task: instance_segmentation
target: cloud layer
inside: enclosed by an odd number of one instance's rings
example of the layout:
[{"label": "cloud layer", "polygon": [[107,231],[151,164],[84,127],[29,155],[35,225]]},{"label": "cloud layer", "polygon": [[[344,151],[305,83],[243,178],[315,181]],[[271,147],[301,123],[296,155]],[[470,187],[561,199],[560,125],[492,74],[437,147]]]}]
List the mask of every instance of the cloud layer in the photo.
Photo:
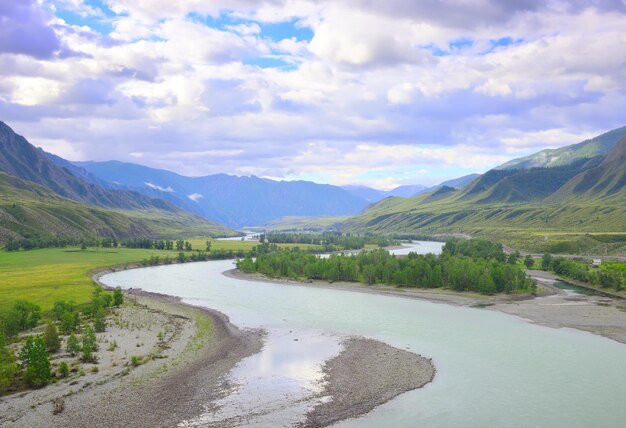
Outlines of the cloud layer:
[{"label": "cloud layer", "polygon": [[445,178],[485,170],[509,159],[547,147],[563,146],[625,124],[626,96],[626,1],[428,0],[418,2],[358,0],[331,1],[315,0],[228,1],[180,0],[27,0],[0,4],[0,118],[35,143],[62,156],[80,160],[120,159],[194,175],[223,172],[292,179],[301,178],[340,184],[363,183],[387,187],[407,183],[431,184]]}]

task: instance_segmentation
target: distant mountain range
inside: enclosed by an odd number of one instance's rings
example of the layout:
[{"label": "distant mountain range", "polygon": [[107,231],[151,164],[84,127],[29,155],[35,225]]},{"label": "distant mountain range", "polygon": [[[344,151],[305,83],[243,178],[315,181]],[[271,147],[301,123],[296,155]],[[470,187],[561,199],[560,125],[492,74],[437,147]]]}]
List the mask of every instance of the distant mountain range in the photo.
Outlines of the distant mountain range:
[{"label": "distant mountain range", "polygon": [[95,180],[89,181],[84,178],[89,174],[85,171],[78,171],[72,165],[58,157],[53,161],[49,155],[33,146],[4,123],[0,122],[0,243],[12,238],[61,235],[78,237],[99,235],[122,238],[141,237],[181,237],[199,235],[233,236],[236,232],[201,217],[189,213],[169,202],[125,189],[108,188]]},{"label": "distant mountain range", "polygon": [[401,186],[388,192],[361,186],[340,187],[303,181],[283,181],[219,174],[202,177],[186,177],[172,172],[124,162],[71,162],[34,147],[5,124],[0,124],[0,241],[13,237],[63,233],[72,235],[93,234],[123,237],[132,236],[233,235],[234,231],[217,223],[233,228],[280,223],[280,218],[297,219],[292,223],[319,224],[311,217],[325,217],[336,227],[340,216],[350,217],[339,226],[347,231],[393,233],[431,233],[518,230],[568,230],[596,232],[626,230],[626,126],[581,143],[555,150],[545,150],[536,154],[508,162],[481,175],[472,174],[429,187],[417,185]]},{"label": "distant mountain range", "polygon": [[400,186],[388,191],[379,190],[365,186],[354,185],[342,186],[342,188],[352,194],[365,200],[370,203],[377,202],[388,197],[400,197],[409,198],[424,193],[430,192],[444,186],[452,187],[457,189],[465,187],[481,174],[471,174],[443,182],[435,186],[413,185],[406,185]]},{"label": "distant mountain range", "polygon": [[342,230],[363,232],[433,234],[446,233],[478,234],[496,236],[516,235],[518,239],[530,241],[551,232],[600,233],[616,232],[621,234],[626,231],[626,126],[578,144],[555,150],[545,151],[508,162],[483,174],[461,189],[448,186],[410,198],[387,198],[371,206],[360,215],[342,223]]},{"label": "distant mountain range", "polygon": [[[168,171],[135,164],[115,161],[100,162],[77,162],[73,163],[74,173],[94,183],[104,183],[111,188],[132,190],[154,198],[160,198],[186,210],[234,228],[262,225],[283,217],[307,217],[348,216],[357,214],[371,203],[389,196],[412,196],[431,189],[420,185],[402,186],[387,192],[363,186],[350,186],[340,187],[303,181],[278,181],[256,177],[243,177],[221,174],[198,177],[187,177]],[[475,174],[443,183],[461,187],[479,175]],[[56,163],[60,161],[53,156]]]},{"label": "distant mountain range", "polygon": [[255,176],[243,177],[220,174],[198,177],[187,177],[168,171],[146,167],[135,164],[110,161],[106,162],[80,162],[75,165],[84,169],[88,175],[104,181],[113,186],[122,187],[153,197],[159,197],[187,210],[231,227],[238,228],[262,224],[280,217],[289,216],[322,216],[355,215],[367,206],[368,202],[338,187],[304,181],[278,181],[260,178]]},{"label": "distant mountain range", "polygon": [[[123,210],[127,212],[155,211],[172,216],[184,211],[233,228],[260,225],[285,217],[351,216],[359,213],[370,204],[390,196],[408,197],[433,189],[420,185],[401,186],[391,191],[383,191],[362,186],[340,187],[303,181],[278,181],[254,177],[242,177],[220,174],[198,177],[187,177],[172,172],[129,163],[115,161],[99,162],[72,162],[34,147],[23,137],[17,134],[7,125],[0,121],[0,140],[2,147],[0,154],[0,170],[14,177],[32,182],[73,201],[105,209]],[[475,177],[468,176],[441,184],[462,187]]]}]

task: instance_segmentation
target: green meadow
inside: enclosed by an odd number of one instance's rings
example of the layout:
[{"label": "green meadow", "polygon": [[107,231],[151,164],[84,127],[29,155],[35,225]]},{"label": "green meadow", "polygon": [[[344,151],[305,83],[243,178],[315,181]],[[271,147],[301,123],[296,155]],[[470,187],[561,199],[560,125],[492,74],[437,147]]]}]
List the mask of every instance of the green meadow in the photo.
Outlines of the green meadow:
[{"label": "green meadow", "polygon": [[[177,258],[178,251],[119,248],[89,248],[84,250],[77,248],[55,248],[10,252],[0,250],[0,309],[8,307],[17,299],[26,299],[41,306],[42,310],[50,310],[56,300],[72,300],[79,304],[90,302],[93,286],[93,282],[89,273],[98,268],[137,263],[152,256]],[[249,251],[259,243],[251,241],[225,241],[213,240],[211,250]],[[194,250],[205,250],[206,237],[190,240]],[[316,247],[300,244],[301,248]],[[291,244],[281,244],[281,246],[296,246]]]},{"label": "green meadow", "polygon": [[[17,299],[25,299],[40,305],[44,311],[50,309],[57,299],[72,300],[79,304],[89,302],[93,288],[93,282],[88,273],[98,267],[112,266],[138,262],[153,255],[163,255],[164,251],[152,250],[117,248],[102,248],[82,250],[75,248],[51,248],[26,251],[8,252],[0,250],[0,310],[10,305]],[[176,252],[168,251],[174,257]]]}]

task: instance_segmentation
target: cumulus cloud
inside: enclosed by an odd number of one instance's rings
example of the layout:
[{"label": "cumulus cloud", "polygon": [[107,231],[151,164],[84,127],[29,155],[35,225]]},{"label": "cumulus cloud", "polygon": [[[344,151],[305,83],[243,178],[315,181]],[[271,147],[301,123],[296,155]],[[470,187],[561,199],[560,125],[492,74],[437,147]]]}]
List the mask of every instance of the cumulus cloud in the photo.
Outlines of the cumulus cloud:
[{"label": "cumulus cloud", "polygon": [[508,159],[547,147],[567,145],[623,124],[626,107],[626,24],[624,1],[456,0],[390,1],[354,0],[275,0],[260,2],[249,0],[145,0],[108,0],[103,3],[72,0],[0,2],[0,118],[50,151],[80,159],[135,161],[193,176],[221,172],[342,183],[362,182],[388,187],[398,183],[433,183],[436,173],[447,177],[488,169]]},{"label": "cumulus cloud", "polygon": [[48,18],[35,0],[23,0],[19,1],[4,1],[0,3],[0,52],[29,55],[41,59],[49,58],[61,48],[61,43],[51,26]]}]

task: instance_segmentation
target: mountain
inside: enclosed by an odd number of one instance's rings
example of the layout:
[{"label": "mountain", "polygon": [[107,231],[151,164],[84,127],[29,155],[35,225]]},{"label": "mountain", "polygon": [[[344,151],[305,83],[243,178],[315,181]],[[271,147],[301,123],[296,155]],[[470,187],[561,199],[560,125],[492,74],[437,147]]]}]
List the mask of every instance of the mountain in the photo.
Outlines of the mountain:
[{"label": "mountain", "polygon": [[363,199],[369,203],[376,202],[391,196],[410,197],[423,192],[427,187],[423,185],[407,185],[399,186],[391,190],[387,191],[371,188],[366,186],[354,185],[350,185],[342,186],[342,189],[359,198]]},{"label": "mountain", "polygon": [[365,200],[370,203],[377,202],[385,198],[395,196],[409,198],[424,193],[430,192],[439,188],[446,186],[458,189],[463,188],[476,178],[481,174],[470,174],[465,176],[445,181],[435,186],[429,187],[422,185],[405,185],[397,187],[389,191],[385,191],[372,188],[365,186],[354,185],[342,186],[343,189],[356,196]]},{"label": "mountain", "polygon": [[165,238],[174,239],[197,236],[233,236],[233,231],[181,211],[174,213],[156,210],[133,211],[111,210],[79,203],[60,196],[49,189],[32,182],[0,172],[0,243],[5,243],[10,239],[59,236],[68,237],[115,237],[119,239],[134,238]]},{"label": "mountain", "polygon": [[260,225],[279,218],[289,216],[336,216],[357,214],[368,204],[366,200],[335,186],[302,181],[278,181],[260,178],[255,176],[243,177],[220,174],[198,177],[187,177],[172,172],[129,163],[109,161],[107,162],[80,162],[75,164],[92,175],[113,185],[121,186],[153,197],[158,196],[180,207],[231,227],[239,227]]},{"label": "mountain", "polygon": [[626,206],[626,135],[608,152],[599,165],[588,168],[576,175],[565,184],[549,200],[559,202],[575,201],[581,199],[593,200],[600,204],[608,204],[615,203]]},{"label": "mountain", "polygon": [[13,237],[23,237],[67,235],[73,236],[94,235],[123,237],[182,237],[206,235],[234,236],[236,232],[185,211],[168,202],[124,189],[111,189],[98,184],[99,180],[56,156],[53,161],[50,155],[32,145],[23,137],[16,134],[6,123],[0,122],[0,241]]},{"label": "mountain", "polygon": [[94,183],[89,182],[75,175],[66,167],[57,165],[62,161],[57,156],[57,163],[53,162],[44,151],[33,146],[23,136],[16,134],[6,123],[0,122],[0,171],[22,179],[34,182],[50,189],[59,195],[77,201],[97,206],[121,209],[158,209],[172,212],[177,211],[175,207],[160,199],[153,199],[141,194],[124,190],[111,190]]},{"label": "mountain", "polygon": [[[351,218],[342,224],[342,230],[358,232],[433,234],[466,234],[487,236],[513,243],[520,247],[548,250],[557,242],[570,242],[575,235],[582,241],[565,251],[577,252],[595,246],[605,252],[601,244],[608,242],[615,244],[626,240],[623,233],[626,229],[626,135],[615,141],[615,135],[625,134],[625,127],[573,146],[563,148],[562,153],[577,154],[553,167],[496,168],[478,177],[460,191],[448,186],[410,198],[388,198],[370,206],[359,216]],[[603,146],[604,154],[594,156],[588,145]]]},{"label": "mountain", "polygon": [[369,203],[376,202],[389,196],[386,191],[381,190],[359,185],[348,185],[340,187],[352,195],[362,199]]},{"label": "mountain", "polygon": [[461,177],[445,181],[434,187],[426,189],[428,191],[436,190],[437,188],[447,186],[456,189],[461,189],[467,186],[473,182],[477,178],[482,174],[473,173],[473,174],[466,175]]},{"label": "mountain", "polygon": [[512,160],[494,169],[501,170],[539,168],[563,166],[570,165],[582,159],[590,159],[594,157],[606,155],[616,143],[626,135],[626,126],[608,132],[580,143],[556,149],[547,149],[528,156]]},{"label": "mountain", "polygon": [[387,192],[387,196],[411,197],[416,195],[424,191],[427,187],[423,185],[405,185],[397,187]]}]

